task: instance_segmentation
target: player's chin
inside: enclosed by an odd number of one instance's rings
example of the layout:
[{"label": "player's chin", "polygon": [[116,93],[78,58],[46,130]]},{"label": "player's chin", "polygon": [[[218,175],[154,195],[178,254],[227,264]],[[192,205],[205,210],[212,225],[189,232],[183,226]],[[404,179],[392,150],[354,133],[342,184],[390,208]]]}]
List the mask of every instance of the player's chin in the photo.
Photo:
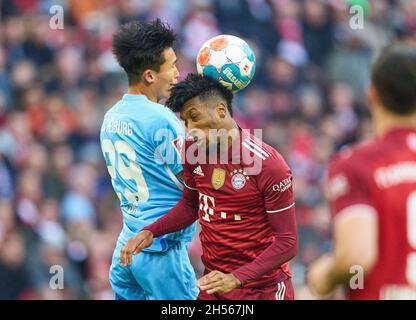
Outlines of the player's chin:
[{"label": "player's chin", "polygon": [[169,83],[167,87],[167,90],[170,91],[171,91],[171,90],[178,82],[179,81],[174,81],[170,83]]},{"label": "player's chin", "polygon": [[167,98],[169,98],[171,95],[171,91],[173,87],[173,84],[170,84],[166,89],[164,93]]}]

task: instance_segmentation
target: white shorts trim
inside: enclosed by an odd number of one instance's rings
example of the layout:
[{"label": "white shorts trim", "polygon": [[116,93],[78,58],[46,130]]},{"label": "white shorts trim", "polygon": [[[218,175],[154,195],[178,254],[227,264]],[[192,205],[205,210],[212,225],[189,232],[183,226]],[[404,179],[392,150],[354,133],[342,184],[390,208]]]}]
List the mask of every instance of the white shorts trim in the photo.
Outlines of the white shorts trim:
[{"label": "white shorts trim", "polygon": [[284,283],[284,281],[278,283],[278,289],[275,294],[276,300],[284,300],[285,297],[286,287]]}]

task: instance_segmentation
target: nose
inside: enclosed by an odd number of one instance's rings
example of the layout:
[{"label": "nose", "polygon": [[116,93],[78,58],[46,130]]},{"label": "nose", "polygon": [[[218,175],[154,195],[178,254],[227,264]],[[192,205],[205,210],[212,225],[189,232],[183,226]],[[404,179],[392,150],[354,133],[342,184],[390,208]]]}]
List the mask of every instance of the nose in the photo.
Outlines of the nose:
[{"label": "nose", "polygon": [[175,79],[179,78],[180,74],[180,73],[176,65],[175,66],[175,74],[174,72]]}]

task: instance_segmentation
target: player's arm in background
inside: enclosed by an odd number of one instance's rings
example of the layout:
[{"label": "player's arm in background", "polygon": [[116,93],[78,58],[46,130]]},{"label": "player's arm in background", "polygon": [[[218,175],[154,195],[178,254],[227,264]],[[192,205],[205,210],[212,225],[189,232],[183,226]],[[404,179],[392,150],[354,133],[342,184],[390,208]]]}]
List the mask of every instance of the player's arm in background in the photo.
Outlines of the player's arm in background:
[{"label": "player's arm in background", "polygon": [[183,172],[185,188],[182,196],[178,203],[162,217],[153,223],[145,227],[136,235],[130,239],[122,249],[120,253],[120,265],[125,266],[132,264],[132,256],[138,253],[145,248],[149,247],[152,243],[154,237],[158,237],[170,233],[175,232],[187,227],[193,223],[198,219],[198,202],[199,204],[198,194],[191,171],[189,169],[188,165],[184,165]]},{"label": "player's arm in background", "polygon": [[[297,254],[298,242],[294,195],[293,196],[292,177],[291,172],[282,158],[281,160],[268,164],[262,171],[257,180],[264,199],[264,204],[271,229],[275,232],[275,237],[273,243],[255,259],[251,262],[242,266],[230,274],[225,274],[218,271],[213,271],[198,280],[198,287],[209,294],[217,292],[222,293],[226,293],[240,286],[242,286],[263,276],[275,270],[293,258]],[[280,186],[285,183],[285,189],[276,189],[275,185]]]},{"label": "player's arm in background", "polygon": [[353,274],[351,267],[358,266],[362,268],[365,274],[371,270],[377,260],[378,248],[378,215],[371,201],[369,185],[365,168],[361,163],[355,162],[342,158],[337,158],[329,165],[326,186],[326,192],[333,216],[333,251],[321,257],[309,267],[308,282],[313,293],[323,296],[330,294],[338,284],[348,284]]}]

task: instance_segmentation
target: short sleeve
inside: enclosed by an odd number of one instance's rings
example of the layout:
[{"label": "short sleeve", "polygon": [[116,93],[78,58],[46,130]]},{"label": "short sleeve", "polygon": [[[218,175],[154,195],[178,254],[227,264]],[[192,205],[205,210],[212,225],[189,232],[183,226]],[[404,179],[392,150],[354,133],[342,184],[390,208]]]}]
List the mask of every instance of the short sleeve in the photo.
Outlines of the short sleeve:
[{"label": "short sleeve", "polygon": [[357,205],[368,205],[374,207],[370,194],[370,182],[368,178],[368,169],[364,166],[362,162],[352,157],[347,158],[337,155],[330,163],[326,174],[325,193],[331,209],[331,214],[335,216],[344,209],[350,206]]},{"label": "short sleeve", "polygon": [[295,203],[293,189],[293,179],[291,170],[281,156],[276,156],[278,157],[271,158],[264,162],[264,166],[262,171],[259,176],[258,183],[260,189],[263,195],[266,212],[271,214],[278,213],[283,213],[290,208],[294,207]]}]

